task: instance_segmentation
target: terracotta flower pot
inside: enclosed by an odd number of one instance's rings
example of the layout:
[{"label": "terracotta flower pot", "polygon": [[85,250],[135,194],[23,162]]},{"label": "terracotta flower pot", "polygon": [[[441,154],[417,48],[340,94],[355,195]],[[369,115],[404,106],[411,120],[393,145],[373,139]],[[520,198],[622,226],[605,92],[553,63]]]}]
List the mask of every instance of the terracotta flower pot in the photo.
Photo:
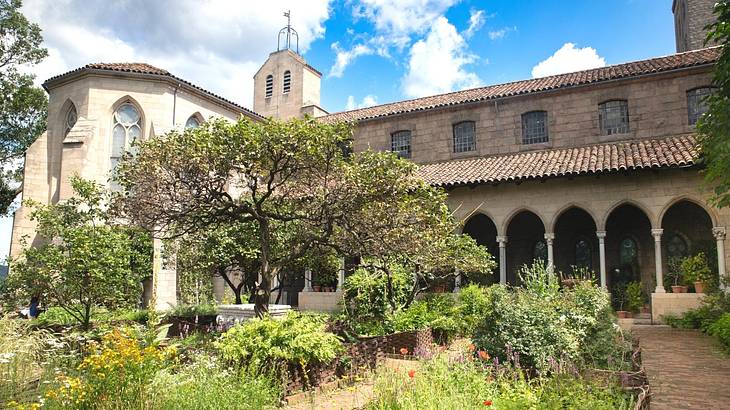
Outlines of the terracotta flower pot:
[{"label": "terracotta flower pot", "polygon": [[320,292],[321,288],[321,286],[319,285],[314,285],[313,288],[314,292]]},{"label": "terracotta flower pot", "polygon": [[701,281],[696,281],[694,282],[695,292],[698,293],[705,293],[705,283]]},{"label": "terracotta flower pot", "polygon": [[687,293],[688,286],[678,285],[673,285],[671,286],[672,290],[672,293]]},{"label": "terracotta flower pot", "polygon": [[631,313],[629,311],[619,310],[620,311],[616,311],[617,316],[621,319],[630,318]]}]

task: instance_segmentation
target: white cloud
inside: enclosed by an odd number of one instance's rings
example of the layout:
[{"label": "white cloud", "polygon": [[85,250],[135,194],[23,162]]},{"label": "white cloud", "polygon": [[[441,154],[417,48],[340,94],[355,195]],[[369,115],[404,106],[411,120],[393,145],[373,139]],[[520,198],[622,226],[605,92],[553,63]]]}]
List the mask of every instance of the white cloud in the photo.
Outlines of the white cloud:
[{"label": "white cloud", "polygon": [[302,53],[309,49],[312,42],[324,35],[324,22],[330,17],[329,0],[315,0],[304,2],[292,0],[271,0],[252,7],[246,2],[233,2],[225,0],[208,0],[203,4],[196,0],[163,0],[152,2],[141,0],[129,0],[113,2],[98,0],[25,0],[22,12],[32,21],[39,23],[50,55],[42,64],[32,68],[40,83],[49,77],[92,62],[118,62],[143,61],[163,68],[198,85],[248,106],[252,102],[253,75],[269,53],[276,50],[278,30],[287,23],[281,12],[291,10],[292,24],[300,34],[299,47]]},{"label": "white cloud", "polygon": [[597,51],[593,47],[576,48],[574,43],[566,43],[551,56],[534,66],[532,70],[532,77],[534,78],[576,71],[606,66],[606,62],[604,58],[598,55]]},{"label": "white cloud", "polygon": [[427,31],[434,21],[459,0],[361,0],[353,7],[353,16],[357,18],[365,18],[374,23],[377,32],[386,33],[395,38],[403,36],[407,37],[414,33],[423,33]]},{"label": "white cloud", "polygon": [[331,67],[329,75],[333,77],[340,77],[343,75],[345,68],[359,56],[373,54],[374,50],[364,44],[360,44],[349,50],[344,50],[339,47],[339,42],[332,43],[332,49],[336,51],[336,59],[335,64]]},{"label": "white cloud", "polygon": [[408,71],[403,79],[403,88],[406,95],[410,97],[417,97],[479,86],[481,82],[475,73],[467,71],[466,66],[476,61],[476,57],[468,53],[468,48],[464,39],[443,15],[435,21],[425,39],[420,40],[411,47]]},{"label": "white cloud", "polygon": [[351,95],[347,97],[346,110],[351,110],[360,108],[364,108],[373,106],[378,105],[377,96],[371,95],[366,95],[360,103],[357,102],[354,96]]},{"label": "white cloud", "polygon": [[469,27],[464,31],[463,35],[466,39],[471,37],[482,28],[486,20],[486,18],[484,10],[471,10],[470,12]]}]

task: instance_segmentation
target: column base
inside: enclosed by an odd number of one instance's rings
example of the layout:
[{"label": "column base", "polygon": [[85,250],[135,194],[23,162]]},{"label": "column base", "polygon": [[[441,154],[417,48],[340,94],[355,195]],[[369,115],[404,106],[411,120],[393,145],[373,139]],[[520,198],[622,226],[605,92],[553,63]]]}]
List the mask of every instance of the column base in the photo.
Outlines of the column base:
[{"label": "column base", "polygon": [[666,293],[666,291],[664,287],[662,286],[657,286],[655,289],[654,293]]}]

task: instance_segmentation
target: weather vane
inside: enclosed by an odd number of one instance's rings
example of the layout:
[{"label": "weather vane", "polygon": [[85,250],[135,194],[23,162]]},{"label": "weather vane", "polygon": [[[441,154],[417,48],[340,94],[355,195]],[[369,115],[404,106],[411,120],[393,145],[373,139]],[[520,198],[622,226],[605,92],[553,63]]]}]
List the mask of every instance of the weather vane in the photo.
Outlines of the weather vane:
[{"label": "weather vane", "polygon": [[279,32],[277,40],[277,51],[281,51],[281,43],[282,35],[286,36],[285,37],[285,49],[291,49],[291,45],[292,37],[296,37],[296,53],[299,54],[298,44],[299,40],[298,33],[291,26],[291,15],[290,10],[287,11],[282,14],[287,18],[287,26],[281,29]]}]

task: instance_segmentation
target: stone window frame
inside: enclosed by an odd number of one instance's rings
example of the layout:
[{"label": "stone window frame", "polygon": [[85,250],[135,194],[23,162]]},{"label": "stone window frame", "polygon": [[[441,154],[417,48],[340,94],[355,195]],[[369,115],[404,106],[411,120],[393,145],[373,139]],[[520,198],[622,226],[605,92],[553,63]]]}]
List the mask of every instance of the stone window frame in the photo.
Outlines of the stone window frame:
[{"label": "stone window frame", "polygon": [[265,98],[271,98],[273,95],[273,76],[274,75],[270,74],[266,76],[265,83]]},{"label": "stone window frame", "polygon": [[291,72],[290,70],[286,70],[283,75],[283,79],[282,86],[283,84],[282,94],[288,94],[291,90]]},{"label": "stone window frame", "polygon": [[[630,106],[628,98],[613,98],[611,99],[604,100],[598,104],[598,124],[599,132],[601,136],[609,137],[617,135],[625,135],[631,133],[631,117]],[[625,117],[625,128],[620,128],[616,125],[613,125],[609,128],[605,123],[607,114],[609,114],[606,107],[610,103],[622,103],[623,106],[615,107],[609,107],[608,109],[615,110],[622,110]]]},{"label": "stone window frame", "polygon": [[[687,90],[686,93],[688,125],[691,126],[695,126],[697,121],[709,108],[707,104],[702,104],[702,100],[705,99],[717,90],[717,87],[710,85],[704,85],[696,87]],[[708,91],[701,95],[694,95],[702,90],[706,90]],[[693,112],[693,103],[698,109]],[[704,107],[700,106],[704,105]]]},{"label": "stone window frame", "polygon": [[[78,120],[78,112],[74,103],[69,100],[68,102],[68,106],[64,112],[63,119],[64,138],[66,137]],[[73,112],[73,122],[70,121],[71,115]]]},{"label": "stone window frame", "polygon": [[[109,171],[113,172],[116,166],[114,161],[115,157],[119,161],[125,152],[129,152],[130,142],[128,139],[128,131],[135,125],[139,128],[140,132],[137,138],[139,140],[144,140],[145,136],[146,120],[144,111],[136,100],[130,96],[126,96],[119,99],[116,103],[112,105],[110,127],[109,135],[110,139],[109,144],[109,152],[110,164]],[[117,112],[123,105],[129,105],[135,108],[139,117],[136,123],[131,125],[128,127],[120,123],[125,129],[125,133],[124,150],[118,158],[114,155],[115,146],[114,129],[117,124]],[[116,184],[112,183],[112,190],[120,188]]]},{"label": "stone window frame", "polygon": [[[397,153],[399,157],[404,158],[410,159],[412,156],[412,148],[413,134],[410,129],[400,129],[390,133],[391,139],[391,146],[390,151]],[[403,138],[397,142],[396,138]],[[403,152],[405,149],[405,155]]]},{"label": "stone window frame", "polygon": [[[473,153],[477,153],[477,121],[470,119],[466,119],[452,123],[452,153],[458,155]],[[457,127],[468,124],[473,124],[473,135],[470,141],[459,141],[457,144],[457,138],[468,138],[468,135],[457,136]]]},{"label": "stone window frame", "polygon": [[[521,138],[520,143],[523,145],[546,144],[550,143],[549,132],[549,114],[547,110],[538,109],[525,112],[521,114]],[[544,135],[532,135],[538,127],[533,124],[527,124],[531,119],[535,119],[539,122],[535,117],[542,114],[543,125],[542,127]]]},{"label": "stone window frame", "polygon": [[[199,127],[205,121],[202,115],[198,112],[196,112],[189,116],[185,123],[184,128],[184,129],[195,128]],[[194,126],[192,126],[191,121],[192,119],[198,123]]]}]

